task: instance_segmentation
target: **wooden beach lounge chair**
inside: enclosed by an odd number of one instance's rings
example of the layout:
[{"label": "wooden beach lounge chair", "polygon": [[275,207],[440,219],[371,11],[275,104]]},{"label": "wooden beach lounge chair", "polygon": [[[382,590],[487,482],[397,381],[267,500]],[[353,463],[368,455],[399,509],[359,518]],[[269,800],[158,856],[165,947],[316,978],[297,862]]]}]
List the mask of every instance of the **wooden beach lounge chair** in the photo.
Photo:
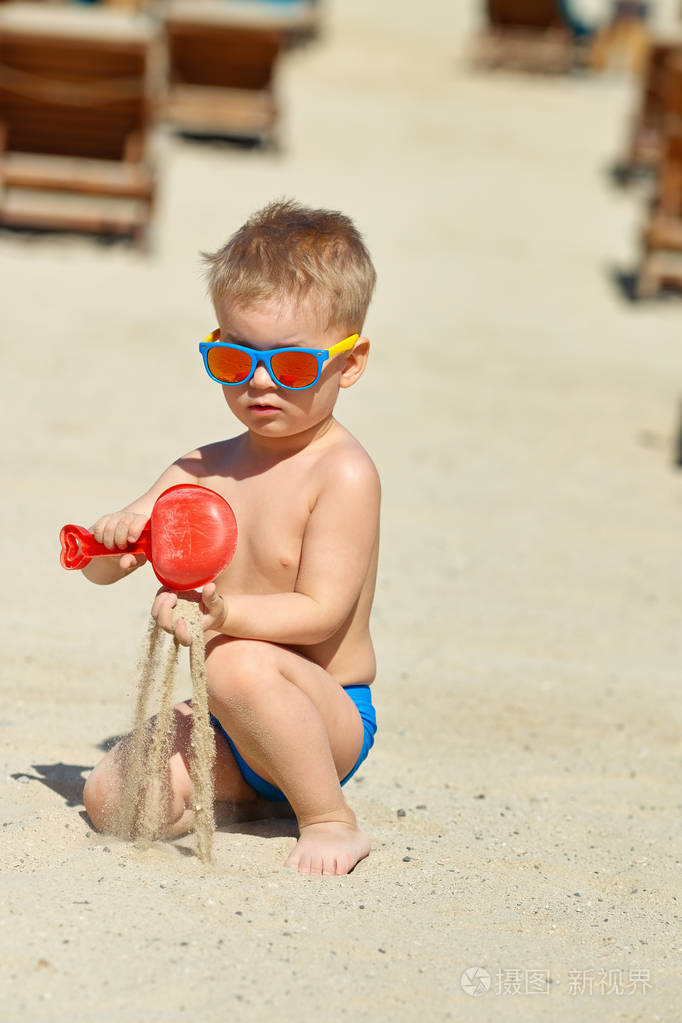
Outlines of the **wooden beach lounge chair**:
[{"label": "wooden beach lounge chair", "polygon": [[147,156],[147,136],[150,120],[152,59],[155,31],[146,19],[128,13],[90,8],[53,7],[40,4],[16,3],[0,5],[0,225],[51,230],[76,230],[108,235],[129,235],[144,244],[155,191],[155,176]]},{"label": "wooden beach lounge chair", "polygon": [[664,108],[662,149],[657,172],[657,191],[648,220],[642,234],[642,255],[636,286],[637,298],[653,297],[664,284],[682,288],[682,58],[668,63],[662,91]]},{"label": "wooden beach lounge chair", "polygon": [[169,0],[163,16],[168,56],[168,88],[164,108],[164,119],[178,129],[192,134],[256,139],[265,144],[275,144],[279,112],[275,94],[275,75],[278,58],[289,34],[304,27],[314,10],[310,5],[261,3],[225,3],[220,0]]},{"label": "wooden beach lounge chair", "polygon": [[589,63],[591,69],[595,71],[604,71],[609,65],[625,66],[636,75],[642,75],[645,71],[651,40],[651,34],[646,22],[650,5],[649,0],[615,0],[610,17],[595,35],[590,48]]},{"label": "wooden beach lounge chair", "polygon": [[642,171],[650,171],[656,167],[662,155],[665,111],[664,92],[668,64],[682,58],[682,43],[657,41],[651,44],[641,88],[640,99],[633,123],[626,157],[619,169],[621,176],[626,181]]},{"label": "wooden beach lounge chair", "polygon": [[572,68],[575,58],[575,43],[574,36],[563,14],[560,0],[487,0],[487,24],[479,38],[475,59],[476,64],[483,68],[513,68],[521,70],[552,72],[566,72]]}]

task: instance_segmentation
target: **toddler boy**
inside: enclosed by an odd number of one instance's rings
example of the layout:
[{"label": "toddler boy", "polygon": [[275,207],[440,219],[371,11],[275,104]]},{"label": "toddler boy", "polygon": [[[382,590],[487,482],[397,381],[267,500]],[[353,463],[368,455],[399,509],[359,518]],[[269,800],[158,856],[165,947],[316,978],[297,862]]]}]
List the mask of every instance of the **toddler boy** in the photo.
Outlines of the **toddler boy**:
[{"label": "toddler boy", "polygon": [[[369,630],[378,554],[380,483],[370,456],[333,415],[339,389],[355,385],[366,367],[370,343],[361,333],[376,277],[368,251],[351,221],[340,213],[306,208],[291,201],[279,201],[254,214],[217,253],[205,256],[210,292],[219,326],[200,346],[207,374],[221,387],[227,406],[245,428],[239,435],[189,452],[167,468],[148,492],[118,512],[101,517],[93,527],[94,537],[112,550],[137,540],[159,494],[176,483],[196,483],[221,493],[234,509],[239,528],[237,551],[229,567],[198,594],[205,636],[209,702],[215,734],[215,799],[245,818],[294,812],[300,836],[285,865],[304,873],[345,874],[370,852],[370,842],[344,798],[341,785],[353,775],[371,748],[376,726],[369,687],[375,676],[375,657]],[[166,824],[168,836],[183,834],[192,824],[191,785],[188,768],[192,709],[187,701],[175,707],[176,737],[170,764],[171,791]],[[105,829],[119,794],[128,736],[110,751],[87,778],[83,800],[94,826]],[[117,581],[144,563],[144,557],[124,553],[120,558],[95,558],[82,572],[100,585]],[[178,595],[162,587],[151,608],[156,622],[185,645],[191,642],[186,622],[173,613]]]}]

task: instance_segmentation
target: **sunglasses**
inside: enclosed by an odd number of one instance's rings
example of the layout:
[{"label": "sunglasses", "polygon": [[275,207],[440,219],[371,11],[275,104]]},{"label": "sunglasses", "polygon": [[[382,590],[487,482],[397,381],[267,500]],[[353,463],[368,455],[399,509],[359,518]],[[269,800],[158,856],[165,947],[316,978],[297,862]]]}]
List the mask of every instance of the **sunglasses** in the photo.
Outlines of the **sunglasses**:
[{"label": "sunglasses", "polygon": [[353,334],[326,350],[298,347],[262,350],[220,341],[220,331],[217,327],[199,346],[207,373],[215,381],[223,385],[236,386],[249,383],[260,363],[264,365],[271,378],[277,385],[287,389],[302,390],[314,386],[319,379],[325,362],[340,353],[351,349],[360,335]]}]

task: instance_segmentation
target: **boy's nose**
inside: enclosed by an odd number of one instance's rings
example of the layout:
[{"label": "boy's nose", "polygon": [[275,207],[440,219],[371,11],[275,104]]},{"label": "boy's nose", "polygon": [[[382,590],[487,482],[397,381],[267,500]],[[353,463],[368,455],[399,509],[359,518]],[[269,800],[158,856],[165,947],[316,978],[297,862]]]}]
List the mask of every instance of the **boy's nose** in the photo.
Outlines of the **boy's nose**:
[{"label": "boy's nose", "polygon": [[267,387],[271,386],[273,382],[263,362],[259,362],[256,367],[251,383],[255,386],[260,387]]}]

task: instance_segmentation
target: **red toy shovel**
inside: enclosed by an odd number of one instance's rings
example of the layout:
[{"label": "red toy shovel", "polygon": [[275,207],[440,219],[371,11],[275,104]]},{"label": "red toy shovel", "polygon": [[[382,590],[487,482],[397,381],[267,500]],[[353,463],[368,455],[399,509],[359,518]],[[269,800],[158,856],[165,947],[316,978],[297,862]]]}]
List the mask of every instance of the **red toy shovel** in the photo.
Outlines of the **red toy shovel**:
[{"label": "red toy shovel", "polygon": [[174,591],[194,589],[211,581],[230,564],[236,548],[237,526],[234,514],[228,502],[216,492],[197,485],[180,484],[171,487],[162,493],[154,504],[151,515],[138,540],[122,548],[111,550],[96,541],[88,530],[72,524],[65,525],[60,532],[61,549],[60,562],[65,569],[79,569],[88,564],[93,557],[106,556],[120,557],[123,553],[144,554],[149,560],[157,577],[163,585]]}]

